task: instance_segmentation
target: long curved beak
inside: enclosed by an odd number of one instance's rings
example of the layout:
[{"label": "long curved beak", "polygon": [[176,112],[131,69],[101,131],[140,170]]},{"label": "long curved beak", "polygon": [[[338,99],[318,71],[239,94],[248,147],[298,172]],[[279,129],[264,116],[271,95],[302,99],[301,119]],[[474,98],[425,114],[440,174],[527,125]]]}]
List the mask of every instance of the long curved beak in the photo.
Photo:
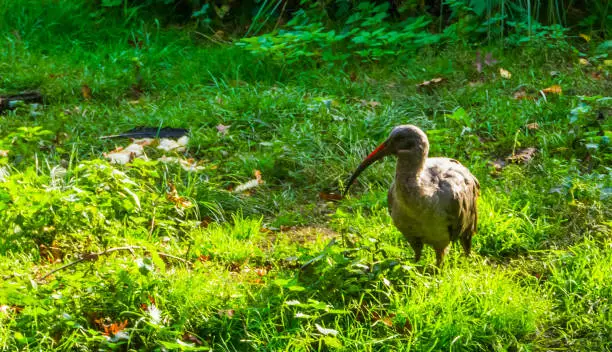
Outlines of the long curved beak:
[{"label": "long curved beak", "polygon": [[345,195],[348,193],[349,189],[353,183],[362,172],[368,167],[375,162],[389,155],[391,150],[388,148],[389,142],[387,140],[382,143],[364,159],[361,163],[353,173],[349,179],[344,192],[343,195]]}]

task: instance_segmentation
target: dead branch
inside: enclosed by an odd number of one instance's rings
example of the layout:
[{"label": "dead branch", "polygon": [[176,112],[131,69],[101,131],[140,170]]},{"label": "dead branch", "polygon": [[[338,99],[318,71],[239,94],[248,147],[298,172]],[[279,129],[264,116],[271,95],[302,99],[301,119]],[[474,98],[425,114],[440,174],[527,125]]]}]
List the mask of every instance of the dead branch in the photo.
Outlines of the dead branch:
[{"label": "dead branch", "polygon": [[8,95],[0,95],[0,114],[6,110],[11,110],[15,109],[16,102],[21,101],[28,104],[37,103],[43,104],[43,96],[38,92],[35,91],[31,92],[25,92],[20,94]]}]

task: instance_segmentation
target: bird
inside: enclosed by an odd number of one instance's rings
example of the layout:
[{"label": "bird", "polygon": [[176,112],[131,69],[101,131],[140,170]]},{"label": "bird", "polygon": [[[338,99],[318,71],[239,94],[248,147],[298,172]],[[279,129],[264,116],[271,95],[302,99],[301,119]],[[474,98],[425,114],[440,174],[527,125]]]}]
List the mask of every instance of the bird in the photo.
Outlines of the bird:
[{"label": "bird", "polygon": [[477,200],[480,193],[480,184],[477,178],[457,160],[443,157],[429,157],[429,142],[426,134],[416,126],[407,124],[394,127],[388,138],[365,158],[350,177],[344,192],[345,196],[354,182],[361,173],[372,164],[388,156],[397,157],[395,176],[388,192],[388,209],[393,223],[406,239],[415,253],[414,261],[419,263],[425,243],[435,250],[437,268],[442,267],[444,259],[450,248],[452,242],[460,241],[466,256],[470,256],[472,240],[477,228]]}]

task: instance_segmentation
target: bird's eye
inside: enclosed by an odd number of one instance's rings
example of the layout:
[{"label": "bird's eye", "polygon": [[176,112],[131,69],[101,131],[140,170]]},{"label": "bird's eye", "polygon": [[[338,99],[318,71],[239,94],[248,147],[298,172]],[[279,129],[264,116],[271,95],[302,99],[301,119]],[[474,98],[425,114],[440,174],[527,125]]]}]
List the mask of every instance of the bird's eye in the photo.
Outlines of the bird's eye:
[{"label": "bird's eye", "polygon": [[415,141],[413,140],[406,140],[403,144],[404,149],[411,149],[415,147],[416,145]]}]

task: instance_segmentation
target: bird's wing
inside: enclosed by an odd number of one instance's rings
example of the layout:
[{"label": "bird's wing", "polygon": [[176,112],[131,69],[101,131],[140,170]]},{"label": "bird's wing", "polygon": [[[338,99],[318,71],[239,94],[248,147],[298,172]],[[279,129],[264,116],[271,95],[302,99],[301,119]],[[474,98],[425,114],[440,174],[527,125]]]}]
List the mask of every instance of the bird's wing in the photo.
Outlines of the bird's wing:
[{"label": "bird's wing", "polygon": [[444,171],[440,179],[440,189],[444,190],[443,194],[447,205],[447,217],[449,221],[449,228],[451,240],[454,241],[460,238],[470,240],[472,236],[476,231],[477,223],[477,198],[479,194],[480,186],[478,181],[470,172],[470,171],[454,159],[446,159]]}]

